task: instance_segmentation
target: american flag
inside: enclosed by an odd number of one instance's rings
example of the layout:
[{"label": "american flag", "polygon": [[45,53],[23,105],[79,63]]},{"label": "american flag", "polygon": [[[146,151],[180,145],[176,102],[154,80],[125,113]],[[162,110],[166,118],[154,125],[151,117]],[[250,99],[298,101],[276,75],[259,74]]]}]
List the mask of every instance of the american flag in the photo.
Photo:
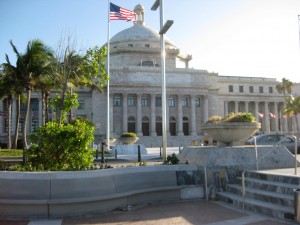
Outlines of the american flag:
[{"label": "american flag", "polygon": [[112,3],[110,3],[110,20],[124,20],[128,22],[129,21],[135,21],[136,19],[136,14],[132,11],[118,6]]},{"label": "american flag", "polygon": [[0,112],[0,116],[6,116],[6,113],[1,111]]},{"label": "american flag", "polygon": [[262,113],[258,113],[259,117],[259,118],[263,118],[264,116],[264,114]]},{"label": "american flag", "polygon": [[276,118],[275,114],[271,113],[269,113],[271,118]]}]

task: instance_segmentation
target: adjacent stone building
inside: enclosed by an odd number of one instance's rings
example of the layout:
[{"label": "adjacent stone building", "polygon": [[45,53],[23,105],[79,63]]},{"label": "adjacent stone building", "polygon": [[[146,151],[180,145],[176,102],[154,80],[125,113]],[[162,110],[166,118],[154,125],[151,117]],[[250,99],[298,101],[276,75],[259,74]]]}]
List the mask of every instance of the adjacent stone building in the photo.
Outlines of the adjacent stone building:
[{"label": "adjacent stone building", "polygon": [[[261,132],[279,132],[288,133],[296,130],[295,123],[288,123],[288,119],[281,115],[284,104],[284,95],[277,92],[276,87],[278,83],[275,79],[265,78],[243,77],[223,76],[203,70],[189,68],[189,62],[193,59],[191,55],[185,53],[170,40],[166,38],[166,65],[167,121],[168,146],[191,145],[193,140],[202,140],[201,125],[210,117],[214,115],[224,116],[231,112],[251,112],[262,125]],[[147,146],[161,146],[162,124],[161,94],[160,37],[157,31],[146,26],[144,20],[144,11],[142,6],[138,5],[135,10],[138,14],[138,21],[133,26],[118,33],[110,39],[110,121],[111,135],[117,136],[124,132],[134,132],[140,137],[139,142]],[[78,116],[83,116],[93,121],[96,126],[96,142],[100,142],[101,138],[106,136],[107,112],[107,98],[106,93],[101,94],[95,91],[78,89],[80,107],[73,112]],[[34,131],[41,122],[41,96],[35,92],[32,96],[31,113],[31,120],[28,127],[30,131]],[[5,140],[7,128],[7,120],[3,115],[0,119],[1,142]],[[300,95],[300,84],[293,84],[293,95]],[[6,111],[2,100],[0,106],[0,111]]]}]

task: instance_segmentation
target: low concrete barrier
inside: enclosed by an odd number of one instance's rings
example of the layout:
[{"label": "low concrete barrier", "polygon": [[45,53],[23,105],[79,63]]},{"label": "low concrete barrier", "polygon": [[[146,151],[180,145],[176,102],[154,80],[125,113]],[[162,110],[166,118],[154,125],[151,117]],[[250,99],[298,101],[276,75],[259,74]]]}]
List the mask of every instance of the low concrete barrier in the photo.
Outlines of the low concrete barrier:
[{"label": "low concrete barrier", "polygon": [[[137,205],[163,201],[177,201],[182,199],[195,198],[203,198],[203,192],[204,174],[196,165],[161,165],[159,166],[154,166],[122,168],[87,171],[59,172],[0,172],[0,217],[5,218],[11,217],[20,218],[51,218],[101,213]],[[192,191],[189,193],[189,187]]]}]

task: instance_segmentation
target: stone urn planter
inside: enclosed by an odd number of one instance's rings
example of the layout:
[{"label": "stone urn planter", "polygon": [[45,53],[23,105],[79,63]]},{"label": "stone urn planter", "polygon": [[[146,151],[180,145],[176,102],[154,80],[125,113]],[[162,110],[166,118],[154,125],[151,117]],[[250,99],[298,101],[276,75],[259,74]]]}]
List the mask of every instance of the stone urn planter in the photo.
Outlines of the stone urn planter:
[{"label": "stone urn planter", "polygon": [[[109,140],[109,144],[112,145],[116,140],[116,138],[112,137],[110,137]],[[103,141],[106,145],[107,143],[107,138],[104,138]]]},{"label": "stone urn planter", "polygon": [[134,144],[139,138],[133,133],[126,133],[122,134],[119,138],[119,139],[122,143],[123,144]]},{"label": "stone urn planter", "polygon": [[258,122],[223,122],[219,123],[207,123],[203,125],[202,126],[202,131],[206,133],[215,140],[219,142],[220,144],[221,145],[226,146],[230,146],[243,145],[243,143],[248,137],[252,136],[255,132],[261,128],[261,124]]}]

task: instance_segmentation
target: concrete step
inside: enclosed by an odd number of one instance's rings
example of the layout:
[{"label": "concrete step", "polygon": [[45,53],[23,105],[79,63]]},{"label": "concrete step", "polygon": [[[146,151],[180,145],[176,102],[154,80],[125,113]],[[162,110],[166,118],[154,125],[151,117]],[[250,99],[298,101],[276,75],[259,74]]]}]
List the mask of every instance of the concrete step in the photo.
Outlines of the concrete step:
[{"label": "concrete step", "polygon": [[[261,180],[256,178],[252,178],[246,177],[245,179],[245,183],[246,187],[250,188],[254,188],[258,189],[271,191],[284,194],[293,195],[294,191],[293,190],[298,188],[299,186],[295,184],[291,184],[286,182],[281,182],[265,180]],[[240,180],[242,179],[240,178],[239,178]]]},{"label": "concrete step", "polygon": [[[245,209],[248,210],[258,213],[275,217],[283,219],[290,218],[294,217],[294,208],[289,206],[285,206],[255,199],[247,199],[246,197],[245,202]],[[228,203],[232,204],[238,208],[241,209],[243,208],[243,199],[241,195],[237,195],[232,193],[224,192],[218,192],[217,195],[219,199]]]},{"label": "concrete step", "polygon": [[[245,192],[246,190],[245,197],[247,199],[255,199],[259,200],[276,204],[279,204],[285,206],[294,207],[294,196],[292,195],[286,194],[270,191],[246,187]],[[227,185],[228,189],[228,192],[239,195],[242,195],[242,186],[237,184],[229,184],[231,185]]]},{"label": "concrete step", "polygon": [[299,185],[300,183],[300,179],[298,176],[282,175],[274,174],[263,171],[248,171],[246,172],[245,173],[245,177],[250,178],[258,179],[262,181],[272,181],[281,184],[283,183],[295,185]]}]

